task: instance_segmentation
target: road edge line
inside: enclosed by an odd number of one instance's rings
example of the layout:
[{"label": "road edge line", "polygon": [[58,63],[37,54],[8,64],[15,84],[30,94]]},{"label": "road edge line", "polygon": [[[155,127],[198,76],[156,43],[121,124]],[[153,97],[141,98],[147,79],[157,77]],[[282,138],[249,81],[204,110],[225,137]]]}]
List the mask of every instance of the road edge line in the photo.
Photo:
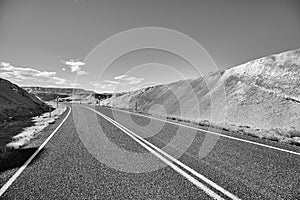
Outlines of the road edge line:
[{"label": "road edge line", "polygon": [[31,162],[38,154],[49,141],[55,134],[63,124],[68,118],[70,114],[72,109],[68,105],[69,110],[67,115],[61,123],[56,128],[51,134],[39,147],[31,156],[17,171],[1,188],[0,191],[0,198],[12,184],[21,174]]},{"label": "road edge line", "polygon": [[[109,108],[111,109],[122,112],[136,115],[144,117],[152,118],[153,119],[168,123],[184,127],[189,128],[196,130],[201,131],[212,134],[227,138],[239,141],[256,145],[261,146],[272,149],[288,153],[300,156],[300,153],[276,147],[260,143],[248,140],[235,137],[222,134],[214,132],[199,128],[197,128],[190,126],[174,122],[165,120],[151,116],[143,115],[145,114],[136,113],[119,109],[115,108]],[[103,108],[108,108],[106,107],[105,107]]]}]

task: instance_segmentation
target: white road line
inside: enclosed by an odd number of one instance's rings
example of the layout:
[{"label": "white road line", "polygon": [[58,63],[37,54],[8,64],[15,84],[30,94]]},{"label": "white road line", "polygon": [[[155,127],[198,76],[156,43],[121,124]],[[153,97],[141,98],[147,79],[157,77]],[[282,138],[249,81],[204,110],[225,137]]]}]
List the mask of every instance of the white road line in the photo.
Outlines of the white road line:
[{"label": "white road line", "polygon": [[284,152],[300,156],[300,153],[284,149],[260,143],[251,141],[248,140],[222,134],[206,130],[199,128],[197,128],[182,124],[165,120],[151,116],[144,115],[139,113],[136,113],[119,109],[111,108],[107,108],[110,109],[122,112],[136,115],[144,117],[150,118],[164,122],[180,126],[196,130],[201,131],[212,134],[227,138],[235,140],[252,144],[268,148]]},{"label": "white road line", "polygon": [[67,115],[64,119],[60,124],[51,134],[42,144],[32,155],[18,170],[1,188],[0,191],[0,198],[4,193],[18,177],[25,169],[38,154],[49,141],[53,136],[59,129],[67,119],[69,116],[71,112],[71,107],[69,107],[69,111]]},{"label": "white road line", "polygon": [[[226,190],[212,181],[197,172],[184,164],[163,151],[151,143],[146,140],[125,127],[114,120],[99,112],[91,108],[83,106],[80,106],[86,108],[96,113],[113,124],[141,145],[160,159],[186,178],[205,192],[212,197],[216,199],[224,199],[211,190],[188,174],[172,163],[173,162],[180,166],[196,176],[211,186],[224,194],[229,197],[235,200],[239,200],[239,198]],[[166,157],[172,161],[172,162],[171,162],[165,158]]]}]

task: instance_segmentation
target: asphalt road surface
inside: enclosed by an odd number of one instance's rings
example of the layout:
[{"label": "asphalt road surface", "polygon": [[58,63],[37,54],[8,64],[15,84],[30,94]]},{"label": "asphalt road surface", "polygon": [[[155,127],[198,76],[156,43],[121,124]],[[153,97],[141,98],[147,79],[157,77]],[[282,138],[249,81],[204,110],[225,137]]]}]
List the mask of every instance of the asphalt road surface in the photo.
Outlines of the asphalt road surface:
[{"label": "asphalt road surface", "polygon": [[[80,105],[72,105],[72,111],[69,117],[36,157],[12,183],[0,198],[5,199],[252,199],[300,199],[300,156],[298,147],[279,146],[283,149],[287,149],[297,153],[271,148],[244,141],[253,140],[244,136],[241,140],[224,137],[163,121],[102,107],[96,107],[96,112],[91,108]],[[277,145],[267,141],[263,144],[276,146]]]}]

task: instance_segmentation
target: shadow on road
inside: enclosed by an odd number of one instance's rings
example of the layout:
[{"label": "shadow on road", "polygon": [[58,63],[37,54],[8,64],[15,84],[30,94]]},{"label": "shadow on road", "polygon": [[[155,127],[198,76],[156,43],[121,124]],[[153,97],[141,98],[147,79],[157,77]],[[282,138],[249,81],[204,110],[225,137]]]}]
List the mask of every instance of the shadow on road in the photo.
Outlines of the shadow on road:
[{"label": "shadow on road", "polygon": [[[18,149],[14,149],[6,150],[5,152],[1,152],[0,159],[0,173],[5,171],[9,169],[21,167],[30,157],[38,148],[36,147],[34,148]],[[38,158],[38,154],[34,159],[34,160]],[[41,151],[43,151],[42,149]]]}]

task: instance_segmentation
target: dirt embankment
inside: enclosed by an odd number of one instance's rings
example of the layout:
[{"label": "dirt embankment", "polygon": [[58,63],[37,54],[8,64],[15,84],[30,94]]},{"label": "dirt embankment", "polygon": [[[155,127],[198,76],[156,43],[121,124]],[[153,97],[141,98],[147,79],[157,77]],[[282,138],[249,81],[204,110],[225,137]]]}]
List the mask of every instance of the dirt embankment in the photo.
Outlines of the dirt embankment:
[{"label": "dirt embankment", "polygon": [[28,118],[41,114],[44,112],[49,110],[49,107],[43,102],[37,98],[33,95],[28,93],[27,91],[8,81],[0,78],[0,121],[3,123],[4,120],[8,120]]},{"label": "dirt embankment", "polygon": [[35,116],[40,115],[45,112],[49,111],[49,106],[34,96],[34,95],[30,94],[21,88],[14,84],[4,79],[0,79],[0,148],[4,146],[11,141],[11,138],[22,131],[26,127],[31,126],[33,123],[31,119]]},{"label": "dirt embankment", "polygon": [[139,90],[118,95],[114,95],[110,98],[102,101],[101,105],[127,109],[134,109],[137,105],[138,111],[146,113],[177,118],[197,122],[206,122],[238,132],[269,139],[291,143],[300,142],[300,53],[300,49],[290,51],[257,59],[226,70],[220,73],[218,72],[209,74],[203,77],[150,87]]}]

